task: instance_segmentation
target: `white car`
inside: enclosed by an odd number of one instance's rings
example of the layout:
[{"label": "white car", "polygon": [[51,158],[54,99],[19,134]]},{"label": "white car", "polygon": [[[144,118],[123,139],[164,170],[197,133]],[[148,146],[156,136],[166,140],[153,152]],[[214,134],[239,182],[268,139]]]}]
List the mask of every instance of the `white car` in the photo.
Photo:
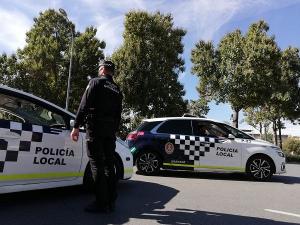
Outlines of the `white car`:
[{"label": "white car", "polygon": [[[82,128],[79,139],[76,143],[70,139],[70,133],[75,116],[71,113],[47,101],[27,93],[11,88],[4,86],[0,86],[0,193],[4,193],[37,189],[50,188],[64,186],[76,185],[90,182],[91,176],[88,158],[86,154],[85,132]],[[126,144],[121,140],[117,138],[115,155],[116,163],[116,170],[120,179],[127,179],[131,178],[133,171],[133,160],[132,155]]]},{"label": "white car", "polygon": [[148,175],[157,173],[161,169],[204,171],[234,171],[247,172],[254,180],[269,180],[273,174],[280,174],[286,172],[285,165],[285,156],[280,148],[268,142],[256,139],[235,128],[223,123],[217,121],[204,118],[184,117],[171,117],[169,118],[156,118],[144,120],[138,129],[130,133],[127,137],[127,142],[132,151],[137,168],[140,172]]}]

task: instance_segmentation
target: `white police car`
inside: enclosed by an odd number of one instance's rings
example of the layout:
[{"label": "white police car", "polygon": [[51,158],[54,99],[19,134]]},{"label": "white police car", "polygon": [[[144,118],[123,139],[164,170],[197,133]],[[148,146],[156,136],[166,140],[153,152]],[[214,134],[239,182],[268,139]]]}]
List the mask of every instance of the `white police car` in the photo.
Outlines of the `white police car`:
[{"label": "white police car", "polygon": [[256,139],[235,128],[220,122],[203,118],[181,117],[174,117],[172,118],[165,118],[145,119],[137,130],[130,133],[127,137],[128,144],[133,154],[135,162],[139,171],[148,175],[157,173],[161,168],[166,169],[170,169],[200,171],[234,171],[247,172],[254,180],[269,180],[273,174],[278,174],[285,173],[285,156],[280,148],[268,142]]},{"label": "white police car", "polygon": [[[89,182],[91,178],[91,173],[89,167],[88,159],[86,155],[85,134],[84,130],[81,130],[78,142],[71,141],[70,136],[71,125],[74,121],[75,116],[71,113],[51,103],[27,93],[4,86],[0,86],[0,193],[57,187],[75,185]],[[133,159],[127,145],[119,139],[116,140],[116,168],[119,178],[124,179],[128,179],[132,176],[133,170]]]}]

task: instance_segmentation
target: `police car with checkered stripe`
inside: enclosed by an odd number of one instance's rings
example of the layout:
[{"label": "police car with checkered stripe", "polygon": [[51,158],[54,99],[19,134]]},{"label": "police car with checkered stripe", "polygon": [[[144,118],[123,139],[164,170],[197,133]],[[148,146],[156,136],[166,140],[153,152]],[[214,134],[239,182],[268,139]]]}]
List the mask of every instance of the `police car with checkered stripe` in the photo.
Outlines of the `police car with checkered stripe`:
[{"label": "police car with checkered stripe", "polygon": [[260,181],[269,180],[273,174],[280,174],[286,172],[285,165],[285,156],[280,148],[268,142],[256,139],[243,132],[224,123],[203,118],[185,117],[173,117],[169,118],[162,118],[146,119],[138,128],[127,136],[127,142],[132,151],[137,168],[141,173],[149,175],[158,173],[161,169],[204,171],[236,171],[245,172],[254,179]]},{"label": "police car with checkered stripe", "polygon": [[[0,193],[57,187],[62,186],[78,185],[83,183],[90,184],[92,178],[86,153],[85,137],[85,133],[83,129],[81,130],[78,142],[71,141],[70,136],[70,130],[74,121],[75,115],[45,100],[24,92],[4,86],[0,86]],[[117,138],[116,145],[116,151],[115,158],[116,171],[120,179],[127,179],[131,178],[133,171],[133,160],[132,155],[126,143]]]}]

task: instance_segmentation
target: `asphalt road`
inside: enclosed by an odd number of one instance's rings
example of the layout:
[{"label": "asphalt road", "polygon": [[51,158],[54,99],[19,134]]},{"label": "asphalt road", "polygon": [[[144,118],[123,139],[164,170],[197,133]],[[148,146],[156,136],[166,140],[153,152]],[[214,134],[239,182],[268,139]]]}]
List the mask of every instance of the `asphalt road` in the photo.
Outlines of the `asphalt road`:
[{"label": "asphalt road", "polygon": [[78,225],[125,224],[147,225],[152,224],[184,224],[215,225],[224,224],[254,225],[258,224],[265,225],[277,225],[300,224],[300,165],[290,164],[287,166],[288,174],[279,176],[275,176],[271,182],[256,182],[250,181],[242,174],[194,173],[165,171],[159,176],[151,177],[134,174],[132,180],[119,182],[119,197],[116,212],[106,215],[85,213],[82,208],[93,199],[92,194],[85,191],[80,187],[74,187],[0,195],[0,225]]}]

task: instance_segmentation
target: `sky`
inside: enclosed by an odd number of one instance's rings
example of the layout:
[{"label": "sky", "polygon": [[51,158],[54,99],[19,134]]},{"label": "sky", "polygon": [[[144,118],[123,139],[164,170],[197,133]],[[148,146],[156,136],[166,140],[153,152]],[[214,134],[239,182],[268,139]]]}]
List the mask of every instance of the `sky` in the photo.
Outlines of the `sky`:
[{"label": "sky", "polygon": [[[198,94],[196,88],[199,79],[190,73],[191,66],[190,57],[191,51],[195,45],[199,40],[211,40],[216,46],[224,35],[236,29],[241,29],[243,33],[248,29],[249,25],[261,19],[266,20],[270,27],[269,35],[274,35],[279,46],[282,49],[292,46],[300,48],[300,0],[104,0],[25,0],[21,1],[17,0],[0,0],[0,53],[12,53],[25,45],[25,34],[29,30],[33,23],[33,18],[38,16],[40,12],[50,8],[58,9],[62,8],[67,12],[69,19],[75,23],[77,30],[82,31],[88,26],[94,26],[98,28],[97,37],[106,42],[106,47],[104,53],[108,56],[122,44],[123,39],[122,34],[124,30],[123,22],[125,14],[131,10],[144,10],[150,12],[160,11],[164,13],[171,13],[174,19],[174,26],[185,29],[187,33],[183,40],[184,48],[183,59],[184,57],[186,70],[179,76],[179,80],[184,86],[186,93],[184,99],[198,99]],[[221,121],[230,121],[231,109],[228,104],[221,104],[217,105],[212,101],[207,117]],[[296,135],[300,136],[300,125],[295,126],[287,122],[287,129],[283,130],[283,134]],[[250,128],[244,123],[242,123],[243,117],[241,112],[241,128]]]}]

